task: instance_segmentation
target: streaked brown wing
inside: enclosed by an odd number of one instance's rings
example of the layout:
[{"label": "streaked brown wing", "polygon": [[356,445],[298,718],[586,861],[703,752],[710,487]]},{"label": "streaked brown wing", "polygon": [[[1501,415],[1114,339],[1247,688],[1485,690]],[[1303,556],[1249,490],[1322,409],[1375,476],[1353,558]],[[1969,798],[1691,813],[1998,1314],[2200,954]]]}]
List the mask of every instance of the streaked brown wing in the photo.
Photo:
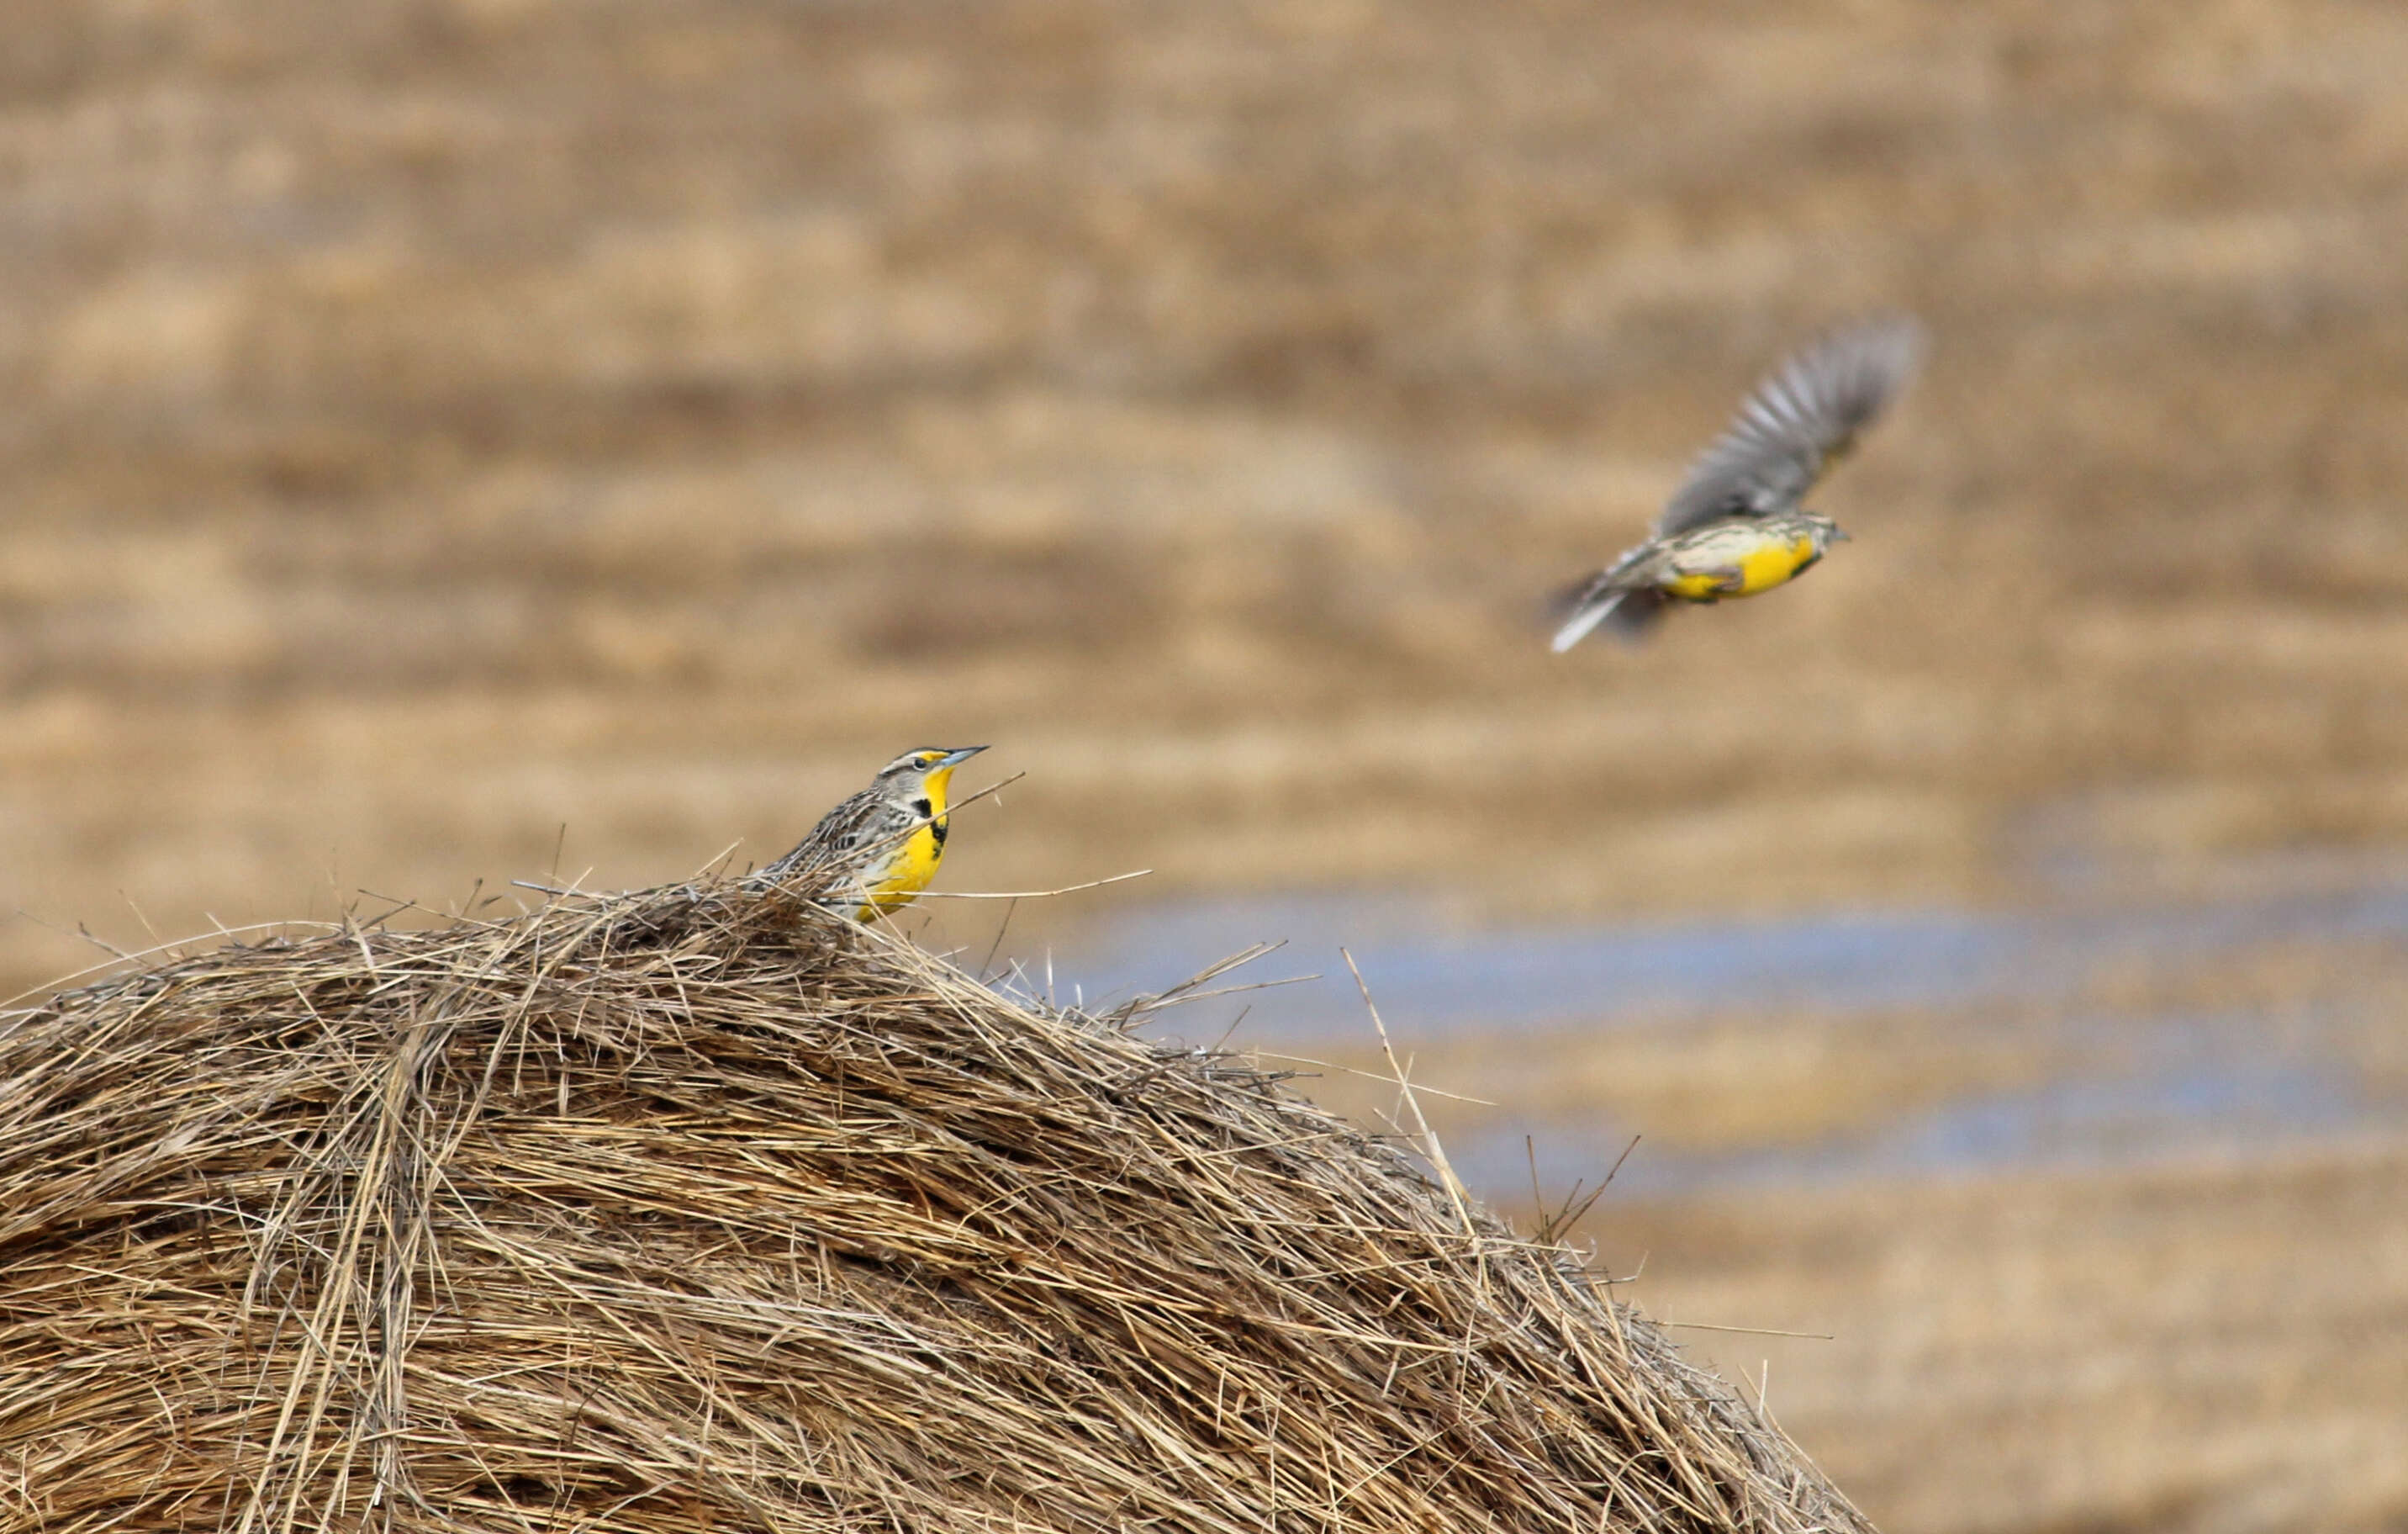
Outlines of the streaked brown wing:
[{"label": "streaked brown wing", "polygon": [[805,870],[840,866],[862,850],[882,820],[882,800],[875,788],[860,791],[833,808],[795,848],[765,867],[761,876],[774,880]]}]

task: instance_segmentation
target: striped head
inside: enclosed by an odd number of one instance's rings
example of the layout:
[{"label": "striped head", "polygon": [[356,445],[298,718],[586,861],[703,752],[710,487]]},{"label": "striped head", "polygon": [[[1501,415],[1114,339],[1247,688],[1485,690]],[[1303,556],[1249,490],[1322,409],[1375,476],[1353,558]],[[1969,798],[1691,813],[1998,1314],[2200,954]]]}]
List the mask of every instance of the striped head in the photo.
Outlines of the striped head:
[{"label": "striped head", "polygon": [[942,814],[947,806],[950,777],[961,763],[988,748],[982,745],[964,748],[918,748],[903,753],[880,770],[873,783],[883,799],[923,818]]},{"label": "striped head", "polygon": [[1811,543],[1811,553],[1799,568],[1821,559],[1831,543],[1850,541],[1852,537],[1830,519],[1821,513],[1801,509],[1796,515],[1796,519],[1802,526],[1805,537]]}]

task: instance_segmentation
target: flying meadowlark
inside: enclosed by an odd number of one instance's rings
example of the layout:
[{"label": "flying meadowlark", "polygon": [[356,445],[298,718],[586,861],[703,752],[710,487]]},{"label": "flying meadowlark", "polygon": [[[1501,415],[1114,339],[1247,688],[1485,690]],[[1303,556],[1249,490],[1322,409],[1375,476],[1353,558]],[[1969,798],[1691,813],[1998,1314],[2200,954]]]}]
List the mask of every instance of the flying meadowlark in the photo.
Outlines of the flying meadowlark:
[{"label": "flying meadowlark", "polygon": [[854,918],[864,922],[910,904],[932,880],[942,858],[948,835],[947,811],[950,779],[955,767],[987,747],[920,748],[900,754],[880,770],[868,787],[842,800],[792,850],[753,875],[755,882],[774,884],[802,873],[828,877],[834,887],[859,900]]},{"label": "flying meadowlark", "polygon": [[1649,538],[1567,595],[1552,649],[1562,653],[1603,624],[1628,641],[1641,638],[1673,601],[1705,604],[1756,595],[1790,581],[1823,558],[1828,543],[1848,538],[1830,519],[1804,509],[1801,500],[1903,389],[1920,358],[1923,332],[1911,319],[1890,315],[1840,329],[1808,345],[1758,382],[1729,426],[1699,457],[1665,508]]}]

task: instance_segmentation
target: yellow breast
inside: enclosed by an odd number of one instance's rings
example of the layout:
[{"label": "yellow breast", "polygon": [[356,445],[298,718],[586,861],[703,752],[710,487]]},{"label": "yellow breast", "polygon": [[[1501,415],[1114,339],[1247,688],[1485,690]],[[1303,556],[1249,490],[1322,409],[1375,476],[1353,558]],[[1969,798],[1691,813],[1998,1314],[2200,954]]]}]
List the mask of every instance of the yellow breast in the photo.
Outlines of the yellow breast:
[{"label": "yellow breast", "polygon": [[1661,584],[1672,595],[1692,601],[1711,601],[1753,595],[1785,582],[1815,559],[1812,537],[1763,538],[1747,529],[1747,537],[1717,538],[1683,556],[1674,571]]},{"label": "yellow breast", "polygon": [[870,882],[870,901],[857,912],[857,919],[867,920],[879,913],[907,907],[932,881],[942,859],[942,843],[930,824],[918,827],[896,850],[882,876]]},{"label": "yellow breast", "polygon": [[868,881],[869,900],[856,911],[856,920],[868,921],[880,914],[908,906],[932,881],[942,859],[946,837],[949,781],[953,769],[947,767],[928,775],[924,788],[934,815],[929,824],[918,826],[890,853],[890,861],[879,876]]},{"label": "yellow breast", "polygon": [[1742,585],[1734,595],[1750,595],[1785,582],[1813,559],[1814,548],[1811,538],[1802,537],[1787,541],[1768,541],[1741,561]]}]

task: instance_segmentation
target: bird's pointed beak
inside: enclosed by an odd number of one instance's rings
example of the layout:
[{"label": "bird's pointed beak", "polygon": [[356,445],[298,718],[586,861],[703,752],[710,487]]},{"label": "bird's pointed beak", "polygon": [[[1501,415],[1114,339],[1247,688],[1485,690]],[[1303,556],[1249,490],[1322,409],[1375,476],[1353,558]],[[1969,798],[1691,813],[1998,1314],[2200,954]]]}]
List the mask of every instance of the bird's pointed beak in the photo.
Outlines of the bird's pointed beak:
[{"label": "bird's pointed beak", "polygon": [[985,744],[963,748],[958,748],[949,751],[937,765],[939,768],[955,767],[989,748]]},{"label": "bird's pointed beak", "polygon": [[1835,524],[1831,528],[1828,536],[1830,541],[1837,542],[1852,541],[1851,535]]}]

